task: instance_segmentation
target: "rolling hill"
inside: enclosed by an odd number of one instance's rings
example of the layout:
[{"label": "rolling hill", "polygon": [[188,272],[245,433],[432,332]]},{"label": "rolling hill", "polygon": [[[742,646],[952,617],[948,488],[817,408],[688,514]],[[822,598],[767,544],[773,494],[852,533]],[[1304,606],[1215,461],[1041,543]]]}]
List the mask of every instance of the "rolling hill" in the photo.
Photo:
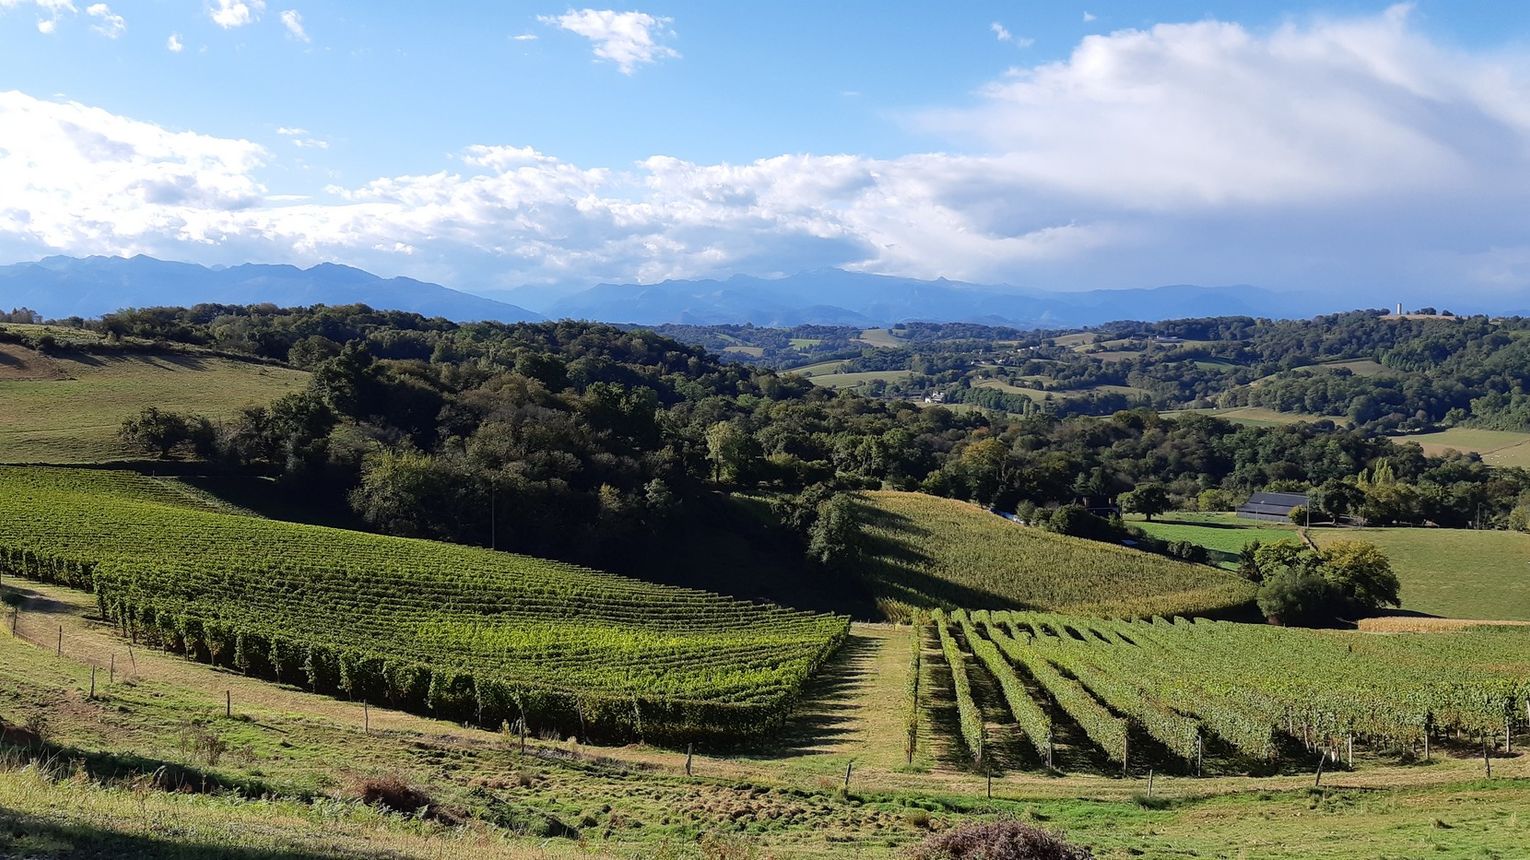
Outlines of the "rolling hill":
[{"label": "rolling hill", "polygon": [[909,608],[960,607],[975,609],[1037,609],[1121,617],[1229,613],[1252,600],[1253,586],[1232,574],[1139,551],[1022,526],[966,503],[915,493],[876,490],[856,497],[865,558],[861,570],[879,605],[890,618],[907,617]]}]

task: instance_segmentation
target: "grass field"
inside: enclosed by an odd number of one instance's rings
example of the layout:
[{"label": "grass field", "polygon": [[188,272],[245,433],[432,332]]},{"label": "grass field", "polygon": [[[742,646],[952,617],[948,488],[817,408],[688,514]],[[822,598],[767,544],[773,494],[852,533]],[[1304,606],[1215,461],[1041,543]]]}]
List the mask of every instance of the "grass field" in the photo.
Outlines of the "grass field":
[{"label": "grass field", "polygon": [[213,418],[227,416],[245,405],[266,403],[304,388],[308,374],[294,369],[207,356],[143,355],[96,356],[83,353],[64,353],[32,362],[46,370],[42,378],[6,379],[4,367],[16,368],[17,347],[6,350],[13,361],[0,366],[0,462],[85,463],[146,456],[126,448],[116,435],[123,420],[148,406],[199,413]]},{"label": "grass field", "polygon": [[1285,413],[1262,407],[1247,406],[1224,409],[1197,409],[1173,410],[1160,413],[1166,417],[1194,414],[1206,414],[1246,426],[1259,427],[1283,426],[1300,422],[1315,422],[1327,420],[1342,424],[1348,419],[1341,416],[1328,417],[1299,413]]},{"label": "grass field", "polygon": [[1438,432],[1395,437],[1397,442],[1415,442],[1421,445],[1425,453],[1434,456],[1442,455],[1448,450],[1480,453],[1486,463],[1501,466],[1514,466],[1530,468],[1530,433],[1490,430],[1460,427],[1454,427]]},{"label": "grass field", "polygon": [[839,373],[847,363],[844,359],[819,362],[790,369],[788,372],[811,378],[812,377]]},{"label": "grass field", "polygon": [[893,335],[889,330],[878,328],[863,331],[859,337],[860,341],[875,347],[896,349],[906,345],[907,342]]},{"label": "grass field", "polygon": [[1017,524],[966,503],[914,493],[884,491],[861,494],[857,500],[867,558],[863,572],[879,603],[890,617],[901,617],[909,607],[955,606],[977,608],[1029,608],[1114,615],[1191,614],[1218,611],[1243,604],[1252,598],[1252,588],[1241,579],[1209,568],[1099,542],[1063,536]]},{"label": "grass field", "polygon": [[764,347],[735,345],[726,347],[722,351],[746,355],[756,358],[761,358],[764,354]]},{"label": "grass field", "polygon": [[907,370],[889,370],[885,371],[872,371],[816,374],[810,377],[815,385],[839,389],[850,389],[872,381],[896,382],[911,377],[912,371]]},{"label": "grass field", "polygon": [[1367,377],[1374,377],[1395,372],[1372,359],[1355,359],[1349,360],[1326,362],[1316,366],[1319,368],[1332,370],[1339,369],[1346,369],[1358,376]]},{"label": "grass field", "polygon": [[1373,542],[1387,554],[1402,584],[1403,609],[1454,618],[1530,620],[1530,535],[1504,531],[1413,528],[1347,529],[1314,529],[1309,533],[1320,546],[1336,540],[1357,539]]},{"label": "grass field", "polygon": [[1266,541],[1298,537],[1294,526],[1241,519],[1231,513],[1168,512],[1150,523],[1138,517],[1132,518],[1132,523],[1154,537],[1175,541],[1189,541],[1207,548],[1215,564],[1227,569],[1236,569],[1238,554],[1246,543],[1256,539]]}]

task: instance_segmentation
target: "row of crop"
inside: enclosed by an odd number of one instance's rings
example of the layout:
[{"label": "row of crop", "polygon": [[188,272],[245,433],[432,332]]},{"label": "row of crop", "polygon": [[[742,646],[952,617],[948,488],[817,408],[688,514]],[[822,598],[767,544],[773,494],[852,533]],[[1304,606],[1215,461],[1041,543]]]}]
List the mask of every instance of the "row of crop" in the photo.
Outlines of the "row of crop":
[{"label": "row of crop", "polygon": [[953,690],[957,708],[959,730],[976,766],[980,769],[986,765],[985,750],[985,727],[983,718],[974,698],[968,673],[966,658],[950,632],[945,614],[938,609],[933,615],[944,659],[952,677]]},{"label": "row of crop", "polygon": [[1043,760],[1050,763],[1052,748],[1052,722],[1034,700],[1024,684],[993,643],[981,635],[966,612],[958,612],[953,615],[960,625],[971,650],[997,682],[1013,717],[1027,740]]},{"label": "row of crop", "polygon": [[924,640],[926,622],[923,613],[915,612],[911,615],[912,635],[908,687],[904,719],[906,738],[906,764],[912,765],[917,752],[920,723]]},{"label": "row of crop", "polygon": [[[107,593],[100,595],[105,616],[141,642],[208,663],[229,667],[253,676],[302,685],[314,691],[491,727],[523,719],[531,732],[549,730],[604,742],[654,741],[659,743],[697,741],[725,745],[764,735],[779,729],[796,703],[801,685],[784,689],[770,701],[750,704],[628,693],[568,689],[459,666],[401,658],[362,647],[348,647],[241,626],[146,606],[131,606]],[[816,671],[843,639],[831,640],[805,669],[808,675]]]},{"label": "row of crop", "polygon": [[994,628],[990,628],[991,639],[1008,660],[1024,669],[1059,707],[1082,729],[1088,738],[1111,758],[1127,764],[1128,750],[1128,726],[1125,720],[1115,717],[1073,679],[1065,676],[1041,654]]}]

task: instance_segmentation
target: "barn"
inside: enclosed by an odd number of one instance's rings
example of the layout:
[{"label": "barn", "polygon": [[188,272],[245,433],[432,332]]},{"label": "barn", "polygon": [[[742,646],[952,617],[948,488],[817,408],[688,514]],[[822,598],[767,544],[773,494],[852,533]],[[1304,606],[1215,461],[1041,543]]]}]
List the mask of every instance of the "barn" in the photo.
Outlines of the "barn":
[{"label": "barn", "polygon": [[1251,495],[1248,501],[1237,509],[1237,515],[1243,518],[1267,521],[1288,522],[1292,510],[1297,507],[1309,507],[1309,498],[1306,494],[1259,492]]}]

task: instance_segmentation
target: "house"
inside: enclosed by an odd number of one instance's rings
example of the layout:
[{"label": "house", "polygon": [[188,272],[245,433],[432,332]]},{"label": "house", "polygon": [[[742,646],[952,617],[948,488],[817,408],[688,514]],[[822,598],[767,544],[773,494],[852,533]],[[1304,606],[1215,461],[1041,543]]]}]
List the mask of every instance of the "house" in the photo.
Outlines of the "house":
[{"label": "house", "polygon": [[1078,496],[1075,502],[1085,508],[1089,513],[1099,517],[1108,518],[1120,516],[1121,510],[1115,499],[1109,496]]},{"label": "house", "polygon": [[1269,521],[1288,522],[1292,510],[1297,507],[1309,507],[1309,498],[1306,494],[1259,492],[1251,495],[1248,501],[1237,509],[1237,515],[1242,518]]}]

